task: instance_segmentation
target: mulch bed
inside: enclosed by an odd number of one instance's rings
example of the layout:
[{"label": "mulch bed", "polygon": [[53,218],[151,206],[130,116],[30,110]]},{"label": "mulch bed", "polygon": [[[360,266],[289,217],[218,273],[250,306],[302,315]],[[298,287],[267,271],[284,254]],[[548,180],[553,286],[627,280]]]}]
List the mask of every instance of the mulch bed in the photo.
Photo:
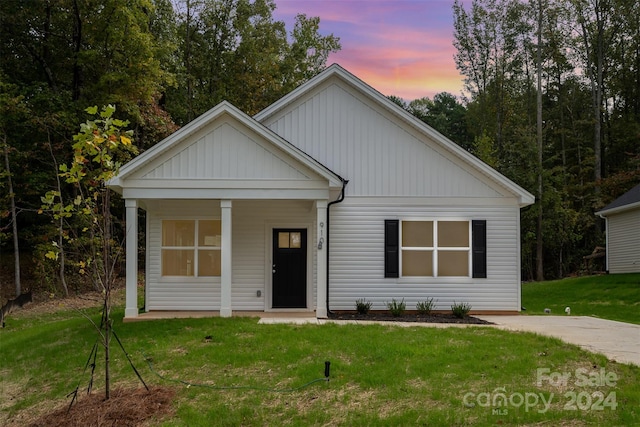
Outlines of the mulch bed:
[{"label": "mulch bed", "polygon": [[109,401],[104,399],[104,393],[94,393],[88,396],[81,397],[78,402],[73,405],[70,410],[68,404],[42,417],[28,425],[32,427],[83,427],[87,426],[96,427],[108,426],[131,427],[145,425],[152,420],[160,420],[173,414],[174,410],[172,405],[176,390],[168,387],[151,387],[149,391],[143,388],[133,388],[112,390]]},{"label": "mulch bed", "polygon": [[330,313],[328,317],[331,319],[344,320],[388,321],[391,322],[411,322],[434,323],[470,324],[481,325],[490,325],[494,323],[471,316],[467,316],[463,318],[456,317],[452,314],[437,313],[437,314],[424,315],[412,313],[403,314],[402,316],[394,316],[389,313],[379,312],[381,313],[373,313],[371,312],[367,314],[349,313]]}]

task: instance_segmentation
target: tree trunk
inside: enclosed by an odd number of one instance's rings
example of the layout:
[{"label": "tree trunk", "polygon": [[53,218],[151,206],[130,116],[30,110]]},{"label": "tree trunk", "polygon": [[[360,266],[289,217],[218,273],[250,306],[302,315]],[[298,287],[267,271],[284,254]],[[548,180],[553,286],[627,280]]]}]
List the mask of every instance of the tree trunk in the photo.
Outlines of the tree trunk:
[{"label": "tree trunk", "polygon": [[542,33],[543,15],[542,0],[538,0],[537,35],[537,51],[536,55],[537,75],[537,127],[538,165],[538,206],[537,229],[536,254],[536,281],[544,281],[543,242],[543,168],[543,140],[542,117]]},{"label": "tree trunk", "polygon": [[74,18],[73,35],[72,33],[73,45],[73,51],[74,55],[73,59],[72,96],[72,100],[77,101],[80,97],[81,94],[82,78],[81,68],[79,60],[79,56],[82,46],[82,19],[80,15],[79,5],[77,0],[74,0],[73,4]]},{"label": "tree trunk", "polygon": [[6,172],[7,170],[8,186],[10,201],[10,205],[12,217],[12,228],[14,251],[14,273],[15,293],[16,297],[20,296],[22,292],[21,287],[20,258],[17,219],[17,211],[15,203],[15,195],[14,193],[10,168],[8,144],[7,145],[6,136],[3,136],[3,144]]}]

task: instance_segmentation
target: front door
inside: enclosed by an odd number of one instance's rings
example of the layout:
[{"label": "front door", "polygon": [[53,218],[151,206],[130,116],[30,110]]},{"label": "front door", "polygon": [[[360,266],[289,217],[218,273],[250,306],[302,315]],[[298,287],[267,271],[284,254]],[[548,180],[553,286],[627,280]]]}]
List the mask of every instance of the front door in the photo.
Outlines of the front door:
[{"label": "front door", "polygon": [[273,236],[272,296],[272,308],[307,308],[307,250],[306,229],[273,229]]}]

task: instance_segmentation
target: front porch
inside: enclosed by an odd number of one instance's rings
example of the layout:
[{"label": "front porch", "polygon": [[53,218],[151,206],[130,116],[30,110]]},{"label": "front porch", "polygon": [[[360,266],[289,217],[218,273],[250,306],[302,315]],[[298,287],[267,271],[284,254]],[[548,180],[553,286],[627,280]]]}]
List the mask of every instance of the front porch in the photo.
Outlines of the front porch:
[{"label": "front porch", "polygon": [[[126,209],[126,319],[138,317],[137,292],[138,243],[138,208],[147,211],[145,251],[145,305],[148,311],[217,311],[220,316],[228,317],[238,310],[268,310],[283,307],[315,310],[318,317],[326,316],[326,251],[321,239],[326,239],[327,209],[329,200],[335,200],[343,189],[344,179],[263,125],[224,101],[123,166],[117,175],[108,182],[109,187],[123,196]],[[289,288],[274,286],[282,269],[274,269],[273,233],[288,231],[307,238],[305,259],[297,262],[307,264],[305,292],[290,298]]]},{"label": "front porch", "polygon": [[[326,244],[327,200],[167,200],[163,201],[127,199],[127,260],[125,321],[168,318],[250,316],[268,317],[273,315],[295,316],[297,311],[303,313],[303,317],[326,317]],[[183,223],[195,218],[195,242],[188,260],[189,273],[168,274],[162,260],[168,251],[163,243],[166,232],[163,228],[165,224],[175,225],[176,221]],[[294,235],[302,234],[305,239],[296,242],[305,250],[298,258],[283,258],[288,262],[303,264],[303,277],[298,281],[303,287],[303,298],[289,306],[282,298],[283,288],[276,286],[277,280],[284,280],[275,273],[283,270],[283,259],[275,257],[282,243],[281,235],[290,235],[294,244]],[[147,313],[139,313],[138,300],[138,227],[137,222],[139,206],[146,209],[146,220],[144,297]],[[206,270],[217,272],[200,278],[198,272],[203,262],[198,255],[198,239],[214,241],[219,257],[215,267]],[[219,224],[219,236],[197,236],[198,224],[213,217]],[[212,253],[212,247],[203,247],[202,252]],[[290,292],[285,286],[284,293]]]}]

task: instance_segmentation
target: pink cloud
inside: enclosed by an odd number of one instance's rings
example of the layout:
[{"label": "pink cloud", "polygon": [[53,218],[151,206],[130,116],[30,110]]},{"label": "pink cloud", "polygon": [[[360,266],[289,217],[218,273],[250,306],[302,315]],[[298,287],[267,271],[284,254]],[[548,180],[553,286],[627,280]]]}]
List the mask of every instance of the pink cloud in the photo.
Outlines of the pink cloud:
[{"label": "pink cloud", "polygon": [[462,78],[456,69],[453,58],[455,51],[452,45],[453,35],[453,0],[432,0],[416,1],[402,0],[334,1],[308,0],[304,1],[276,0],[277,7],[274,17],[286,21],[288,28],[292,27],[293,17],[299,13],[320,17],[320,33],[333,34],[341,38],[342,50],[329,56],[329,63],[337,62],[385,95],[395,95],[410,100],[426,96],[432,97],[435,93],[446,91],[458,96],[462,89]]}]

